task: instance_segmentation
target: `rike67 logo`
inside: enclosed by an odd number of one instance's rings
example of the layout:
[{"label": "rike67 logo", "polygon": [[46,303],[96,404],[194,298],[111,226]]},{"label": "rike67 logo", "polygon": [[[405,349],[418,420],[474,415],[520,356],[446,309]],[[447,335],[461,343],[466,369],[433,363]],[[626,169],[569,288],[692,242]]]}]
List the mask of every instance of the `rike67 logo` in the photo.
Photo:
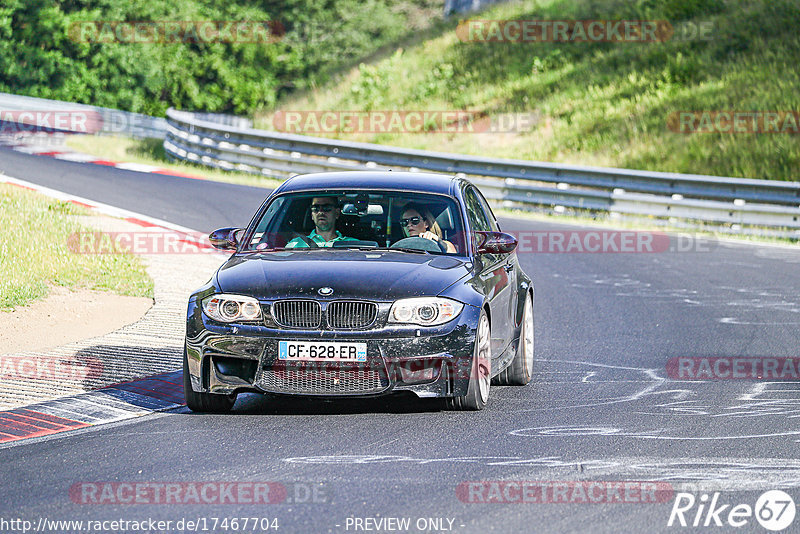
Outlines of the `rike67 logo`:
[{"label": "rike67 logo", "polygon": [[771,490],[760,495],[753,506],[746,504],[738,504],[724,503],[720,501],[721,492],[716,492],[711,496],[704,493],[698,499],[691,493],[680,492],[676,494],[675,500],[666,526],[697,527],[724,526],[738,528],[749,525],[754,517],[763,528],[772,531],[782,531],[791,525],[795,517],[796,511],[795,503],[791,496],[781,490]]}]

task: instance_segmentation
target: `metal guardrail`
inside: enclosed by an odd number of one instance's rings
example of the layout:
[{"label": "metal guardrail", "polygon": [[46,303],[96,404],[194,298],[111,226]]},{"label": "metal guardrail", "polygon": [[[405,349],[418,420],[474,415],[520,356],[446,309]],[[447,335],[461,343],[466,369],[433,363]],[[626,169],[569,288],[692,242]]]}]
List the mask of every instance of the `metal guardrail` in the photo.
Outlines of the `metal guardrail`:
[{"label": "metal guardrail", "polygon": [[[403,168],[415,171],[422,170],[467,176],[481,188],[487,198],[504,207],[549,207],[558,212],[568,208],[650,218],[723,224],[736,232],[800,237],[800,182],[762,180],[577,166],[509,159],[486,158],[320,138],[253,129],[250,120],[229,115],[168,110],[166,119],[94,106],[0,93],[0,126],[15,118],[14,112],[84,111],[100,118],[98,133],[163,139],[166,153],[174,158],[228,170],[235,170],[283,179],[296,173],[345,170]],[[741,226],[772,227],[782,230],[744,230]]]},{"label": "metal guardrail", "polygon": [[[62,128],[53,128],[53,130],[68,133],[90,133],[113,134],[125,135],[137,138],[153,138],[164,139],[167,128],[167,123],[165,119],[107,108],[4,93],[0,93],[0,121],[7,122],[12,122],[19,116],[19,112],[39,113],[54,112],[84,112],[92,116],[92,124],[89,132],[84,129],[78,130],[73,130],[69,123]],[[42,125],[36,125],[39,130]]]},{"label": "metal guardrail", "polygon": [[[139,138],[149,138],[164,139],[167,131],[167,122],[164,118],[94,106],[4,93],[0,93],[0,126],[8,125],[3,123],[17,123],[19,128],[5,128],[25,133],[26,129],[40,133],[44,130],[61,133],[79,133],[116,134]],[[36,114],[44,115],[49,112],[84,112],[90,116],[89,123],[76,130],[68,121],[61,127],[54,127],[53,118],[43,117],[46,122],[36,123]],[[250,128],[253,122],[248,119],[231,115],[211,113],[196,113],[194,117],[217,124],[239,128]],[[25,111],[30,117],[26,120],[20,118]],[[5,129],[0,127],[0,135]]]},{"label": "metal guardrail", "polygon": [[281,178],[300,172],[394,168],[402,168],[465,175],[478,185],[488,198],[506,207],[550,206],[559,211],[569,208],[599,211],[619,214],[699,221],[732,225],[745,225],[791,229],[791,233],[773,234],[800,236],[800,186],[800,182],[790,182],[575,166],[519,160],[487,158],[400,148],[305,136],[239,127],[223,127],[190,113],[171,109],[167,111],[168,126],[164,147],[168,154],[175,158],[219,168]]}]

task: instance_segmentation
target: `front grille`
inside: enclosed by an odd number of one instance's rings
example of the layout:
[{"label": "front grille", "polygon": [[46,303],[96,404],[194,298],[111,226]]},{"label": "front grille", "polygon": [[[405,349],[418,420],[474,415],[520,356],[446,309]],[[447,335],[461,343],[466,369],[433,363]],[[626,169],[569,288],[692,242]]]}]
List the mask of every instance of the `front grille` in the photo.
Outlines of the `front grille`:
[{"label": "front grille", "polygon": [[257,384],[262,390],[279,393],[323,394],[342,394],[375,393],[386,389],[389,385],[388,378],[383,377],[377,369],[364,367],[335,367],[317,364],[304,366],[285,365],[280,363],[276,366],[262,370]]},{"label": "front grille", "polygon": [[321,308],[319,302],[304,300],[287,300],[274,303],[272,307],[272,314],[275,321],[278,325],[293,328],[318,329],[321,325]]},{"label": "front grille", "polygon": [[327,309],[327,320],[330,327],[334,329],[347,329],[364,328],[372,324],[375,320],[377,316],[377,306],[375,303],[354,301],[335,301],[330,303]]}]

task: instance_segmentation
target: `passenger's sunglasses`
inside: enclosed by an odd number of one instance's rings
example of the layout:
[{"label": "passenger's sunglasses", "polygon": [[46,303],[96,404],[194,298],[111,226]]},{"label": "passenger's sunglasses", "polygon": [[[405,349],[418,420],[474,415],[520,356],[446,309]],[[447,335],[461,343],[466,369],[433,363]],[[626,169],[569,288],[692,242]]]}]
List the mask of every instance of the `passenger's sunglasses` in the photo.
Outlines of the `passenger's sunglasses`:
[{"label": "passenger's sunglasses", "polygon": [[401,227],[405,227],[410,223],[415,226],[419,224],[421,222],[422,218],[418,216],[413,216],[415,217],[400,219],[399,224],[400,222]]},{"label": "passenger's sunglasses", "polygon": [[324,204],[320,205],[318,204],[313,204],[310,209],[312,213],[317,213],[321,211],[326,213],[330,212],[336,207],[332,204]]}]

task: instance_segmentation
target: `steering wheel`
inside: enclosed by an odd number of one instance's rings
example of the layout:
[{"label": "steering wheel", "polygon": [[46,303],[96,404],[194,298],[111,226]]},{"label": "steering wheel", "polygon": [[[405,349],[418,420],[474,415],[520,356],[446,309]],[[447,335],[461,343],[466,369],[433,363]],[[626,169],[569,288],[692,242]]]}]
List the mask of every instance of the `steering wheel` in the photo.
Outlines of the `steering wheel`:
[{"label": "steering wheel", "polygon": [[390,248],[406,248],[434,252],[446,252],[448,247],[441,241],[435,241],[421,237],[406,237],[392,244]]}]

